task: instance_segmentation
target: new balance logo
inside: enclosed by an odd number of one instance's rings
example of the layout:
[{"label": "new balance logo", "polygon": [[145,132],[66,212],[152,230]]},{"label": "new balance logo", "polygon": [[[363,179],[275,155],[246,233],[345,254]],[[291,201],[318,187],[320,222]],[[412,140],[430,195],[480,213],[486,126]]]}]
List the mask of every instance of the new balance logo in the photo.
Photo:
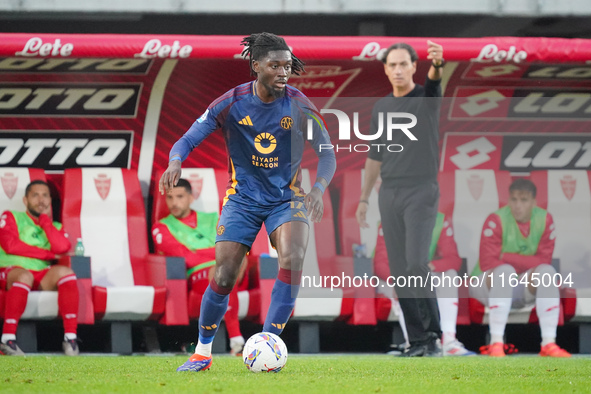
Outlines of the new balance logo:
[{"label": "new balance logo", "polygon": [[253,126],[253,124],[251,120],[250,116],[247,115],[247,116],[237,123],[244,125]]}]

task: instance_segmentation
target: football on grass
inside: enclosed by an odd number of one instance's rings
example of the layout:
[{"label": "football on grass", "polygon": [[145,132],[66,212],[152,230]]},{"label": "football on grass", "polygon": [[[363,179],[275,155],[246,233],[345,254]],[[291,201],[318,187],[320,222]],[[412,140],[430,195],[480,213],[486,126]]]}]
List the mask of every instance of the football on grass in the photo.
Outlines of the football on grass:
[{"label": "football on grass", "polygon": [[277,335],[267,332],[262,332],[253,335],[246,341],[243,352],[243,357],[244,363],[249,370],[253,372],[279,372],[286,364],[288,354],[286,345]]}]

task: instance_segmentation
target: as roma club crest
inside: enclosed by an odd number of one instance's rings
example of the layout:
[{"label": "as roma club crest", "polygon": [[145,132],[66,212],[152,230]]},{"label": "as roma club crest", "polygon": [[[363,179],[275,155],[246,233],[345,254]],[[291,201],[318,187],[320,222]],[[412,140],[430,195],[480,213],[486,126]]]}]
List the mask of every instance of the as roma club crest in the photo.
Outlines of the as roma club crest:
[{"label": "as roma club crest", "polygon": [[188,179],[189,184],[190,183],[192,191],[192,196],[196,201],[199,197],[201,193],[203,185],[203,179],[200,175],[195,173],[196,174],[191,174]]},{"label": "as roma club crest", "polygon": [[0,177],[1,182],[4,192],[8,198],[8,199],[12,199],[15,195],[18,183],[18,178],[14,173],[10,173],[6,172],[8,173],[4,173],[4,175]]},{"label": "as roma club crest", "polygon": [[576,189],[576,179],[575,179],[570,175],[565,175],[564,177],[560,179],[560,182],[562,190],[566,198],[570,201],[571,201],[574,196]]},{"label": "as roma club crest", "polygon": [[111,178],[109,177],[105,174],[98,174],[96,178],[94,178],[95,185],[98,193],[100,197],[104,200],[106,199],[110,191],[111,185]]},{"label": "as roma club crest", "polygon": [[293,119],[289,116],[284,116],[280,121],[280,125],[283,129],[288,130],[290,130],[293,124]]},{"label": "as roma club crest", "polygon": [[480,175],[472,175],[467,179],[468,187],[468,188],[471,194],[475,201],[478,201],[482,195],[483,191],[484,183],[484,179],[479,176]]}]

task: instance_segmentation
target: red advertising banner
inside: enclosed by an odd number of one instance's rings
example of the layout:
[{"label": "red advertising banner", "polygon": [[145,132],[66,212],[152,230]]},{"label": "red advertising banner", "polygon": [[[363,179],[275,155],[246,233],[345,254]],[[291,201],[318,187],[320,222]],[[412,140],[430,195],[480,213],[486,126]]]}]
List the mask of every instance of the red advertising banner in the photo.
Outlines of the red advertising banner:
[{"label": "red advertising banner", "polygon": [[[19,33],[15,34],[2,34],[2,40],[0,44],[0,56],[7,57],[41,58],[46,57],[58,58],[103,57],[116,58],[165,59],[201,59],[205,58],[232,59],[241,53],[240,43],[242,36],[197,36],[175,35],[51,34],[36,34]],[[433,38],[440,44],[444,46],[447,60],[458,61],[495,62],[499,63],[554,62],[583,63],[591,59],[591,44],[589,40],[579,39],[529,38],[506,37],[486,37],[482,38]],[[392,37],[325,37],[285,36],[286,40],[296,53],[304,59],[359,60],[372,60],[385,48],[395,42],[404,41],[416,48],[420,58],[426,58],[426,38]]]},{"label": "red advertising banner", "polygon": [[[252,79],[247,62],[240,56],[242,36],[75,35],[61,34],[0,34],[0,167],[39,167],[59,174],[64,168],[88,166],[137,168],[146,194],[156,173],[166,167],[171,146],[207,108],[208,104],[232,87]],[[441,169],[456,168],[516,167],[502,155],[506,138],[496,133],[515,133],[517,139],[531,132],[554,140],[564,133],[586,133],[591,104],[591,40],[532,38],[490,37],[473,39],[431,38],[443,45],[446,62],[443,84],[445,97],[440,116],[440,141],[445,143],[442,153]],[[306,74],[291,77],[289,83],[313,99],[319,108],[330,108],[337,98],[362,97],[381,97],[391,92],[382,64],[375,58],[392,43],[403,41],[415,46],[421,59],[426,59],[427,38],[385,37],[294,37],[285,37],[295,54],[306,62]],[[184,162],[186,167],[227,167],[226,149],[220,133],[214,133]],[[337,152],[339,172],[362,168],[366,156]],[[526,168],[535,167],[545,152],[541,140],[532,141],[534,145],[522,156],[534,155]],[[419,60],[414,81],[422,84],[430,67],[429,60]],[[302,166],[315,169],[316,158],[312,150],[306,150]],[[569,164],[579,169],[586,161],[577,158]],[[525,150],[525,145],[513,143],[518,153]],[[341,181],[337,174],[333,186],[338,188]],[[586,142],[581,140],[580,152],[586,148]]]}]

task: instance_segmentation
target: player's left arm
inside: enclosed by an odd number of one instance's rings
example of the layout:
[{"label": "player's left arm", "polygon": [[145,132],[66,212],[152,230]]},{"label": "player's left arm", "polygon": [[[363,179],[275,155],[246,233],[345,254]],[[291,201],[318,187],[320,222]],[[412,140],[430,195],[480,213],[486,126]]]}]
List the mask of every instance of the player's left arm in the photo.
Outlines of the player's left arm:
[{"label": "player's left arm", "polygon": [[323,203],[322,196],[329,184],[336,170],[336,159],[329,135],[324,126],[314,123],[313,126],[313,138],[309,142],[313,147],[318,158],[317,173],[317,177],[314,185],[311,190],[306,196],[304,201],[310,218],[313,222],[320,222],[323,214]]},{"label": "player's left arm", "polygon": [[39,217],[39,225],[44,231],[50,244],[50,251],[57,255],[64,254],[68,252],[71,246],[71,244],[68,238],[63,230],[58,230],[54,225],[50,217],[46,214],[41,214]]},{"label": "player's left arm", "polygon": [[547,212],[545,228],[541,238],[535,255],[530,256],[526,256],[514,253],[504,253],[502,257],[504,261],[512,265],[519,274],[542,264],[552,264],[552,257],[555,245],[555,227],[552,216]]}]

